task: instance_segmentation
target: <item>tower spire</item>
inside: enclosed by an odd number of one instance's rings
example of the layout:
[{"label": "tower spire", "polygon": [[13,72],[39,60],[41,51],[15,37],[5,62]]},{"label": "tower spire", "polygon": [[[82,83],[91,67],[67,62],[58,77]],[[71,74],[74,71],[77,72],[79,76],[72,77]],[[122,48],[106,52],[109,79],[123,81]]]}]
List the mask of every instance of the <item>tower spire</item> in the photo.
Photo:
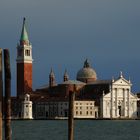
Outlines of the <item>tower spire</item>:
[{"label": "tower spire", "polygon": [[120,73],[120,78],[123,78],[123,74],[121,70]]},{"label": "tower spire", "polygon": [[129,81],[128,79],[129,83],[131,83],[131,80],[129,76]]},{"label": "tower spire", "polygon": [[21,45],[29,45],[28,32],[27,34],[26,25],[26,18],[24,16],[23,20],[23,24],[21,33],[20,42]]},{"label": "tower spire", "polygon": [[52,68],[51,67],[51,71],[49,75],[49,86],[52,87],[55,85],[55,75]]},{"label": "tower spire", "polygon": [[67,73],[67,70],[65,68],[64,77],[63,75],[63,80],[64,82],[69,80],[69,77]]}]

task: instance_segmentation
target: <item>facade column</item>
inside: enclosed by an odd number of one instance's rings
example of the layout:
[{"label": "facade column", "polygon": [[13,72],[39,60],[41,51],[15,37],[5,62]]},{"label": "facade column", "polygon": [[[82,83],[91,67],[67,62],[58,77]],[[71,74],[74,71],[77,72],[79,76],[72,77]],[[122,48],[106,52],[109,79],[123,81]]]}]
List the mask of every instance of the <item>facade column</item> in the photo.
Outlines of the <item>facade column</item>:
[{"label": "facade column", "polygon": [[124,99],[124,117],[126,117],[126,89],[123,89]]},{"label": "facade column", "polygon": [[114,91],[111,85],[111,91],[110,89],[111,95],[111,107],[110,110],[111,108],[110,114],[111,112],[110,117],[113,118],[113,91]]},{"label": "facade column", "polygon": [[117,100],[118,97],[117,96],[118,92],[117,94],[118,90],[116,87],[115,92],[115,99],[116,97],[115,101],[116,99],[115,110],[115,114],[117,118],[118,116],[118,105],[117,107],[118,103],[118,98]]},{"label": "facade column", "polygon": [[128,117],[130,117],[130,96],[129,89],[127,89],[128,102]]}]

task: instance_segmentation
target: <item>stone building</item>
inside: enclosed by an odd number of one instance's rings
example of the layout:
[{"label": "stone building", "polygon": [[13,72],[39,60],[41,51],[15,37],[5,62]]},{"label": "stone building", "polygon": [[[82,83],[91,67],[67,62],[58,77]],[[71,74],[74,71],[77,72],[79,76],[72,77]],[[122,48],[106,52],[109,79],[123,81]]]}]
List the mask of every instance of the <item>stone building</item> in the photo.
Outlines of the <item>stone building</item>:
[{"label": "stone building", "polygon": [[[12,106],[13,110],[12,114],[15,116],[20,118],[26,115],[25,119],[29,118],[33,118],[31,116],[36,119],[62,118],[69,116],[68,115],[68,103],[69,93],[73,91],[74,85],[76,88],[74,107],[75,108],[74,113],[75,118],[137,118],[137,102],[138,98],[131,92],[131,88],[132,84],[131,84],[130,80],[126,80],[121,73],[119,77],[120,78],[108,80],[101,80],[97,79],[97,75],[95,70],[91,66],[88,60],[85,61],[83,67],[78,71],[76,76],[76,80],[70,80],[69,76],[66,70],[65,70],[62,83],[57,84],[55,80],[55,74],[52,68],[51,70],[47,85],[32,91],[32,47],[29,40],[28,35],[25,24],[25,19],[24,17],[20,41],[20,43],[17,47],[17,99],[13,98]],[[30,102],[28,99],[28,103],[32,104],[32,114],[31,112],[31,108],[26,108],[27,99],[25,102],[26,93],[30,95]],[[16,105],[16,109],[14,108]],[[29,111],[27,114],[27,110]]]},{"label": "stone building", "polygon": [[21,108],[21,118],[24,119],[33,119],[32,110],[32,101],[30,101],[30,95],[29,94],[25,94],[24,99],[24,101],[22,101],[21,105],[22,103]]},{"label": "stone building", "polygon": [[115,80],[108,81],[109,87],[110,85],[110,90],[109,92],[105,94],[104,91],[100,101],[101,113],[102,118],[137,118],[137,105],[138,97],[131,92],[131,88],[132,84],[131,84],[130,80],[128,81],[123,77],[122,73],[121,73],[119,78]]},{"label": "stone building", "polygon": [[[62,100],[58,101],[54,100],[56,101],[43,101],[43,100],[39,102],[35,105],[34,118],[37,119],[66,119],[68,116],[68,110],[69,104],[67,100],[65,101]],[[95,107],[94,102],[95,101],[89,101],[79,100],[81,101],[76,100],[75,102],[74,100],[74,117],[77,118],[97,118],[98,116],[98,107]]]}]

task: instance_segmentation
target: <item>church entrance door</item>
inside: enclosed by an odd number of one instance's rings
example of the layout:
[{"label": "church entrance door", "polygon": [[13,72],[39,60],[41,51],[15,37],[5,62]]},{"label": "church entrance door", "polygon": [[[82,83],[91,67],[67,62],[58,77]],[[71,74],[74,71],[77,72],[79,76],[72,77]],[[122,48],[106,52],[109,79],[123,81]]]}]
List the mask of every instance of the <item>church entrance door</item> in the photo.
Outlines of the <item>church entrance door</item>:
[{"label": "church entrance door", "polygon": [[121,106],[118,106],[119,113],[119,117],[123,116],[122,115],[122,111]]}]

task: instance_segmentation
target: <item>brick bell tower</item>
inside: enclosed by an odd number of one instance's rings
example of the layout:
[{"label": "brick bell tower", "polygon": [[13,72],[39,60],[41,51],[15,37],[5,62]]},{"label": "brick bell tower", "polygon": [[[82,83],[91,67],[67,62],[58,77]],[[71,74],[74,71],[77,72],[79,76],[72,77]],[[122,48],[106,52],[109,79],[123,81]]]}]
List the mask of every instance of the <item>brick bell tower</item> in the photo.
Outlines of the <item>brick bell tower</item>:
[{"label": "brick bell tower", "polygon": [[19,96],[24,94],[24,95],[31,92],[32,90],[32,61],[33,63],[32,54],[32,47],[30,43],[28,38],[28,34],[26,29],[26,25],[25,23],[26,19],[24,17],[23,22],[23,23],[21,35],[20,42],[17,46],[17,60],[16,58],[17,66],[17,97],[19,97]]}]

